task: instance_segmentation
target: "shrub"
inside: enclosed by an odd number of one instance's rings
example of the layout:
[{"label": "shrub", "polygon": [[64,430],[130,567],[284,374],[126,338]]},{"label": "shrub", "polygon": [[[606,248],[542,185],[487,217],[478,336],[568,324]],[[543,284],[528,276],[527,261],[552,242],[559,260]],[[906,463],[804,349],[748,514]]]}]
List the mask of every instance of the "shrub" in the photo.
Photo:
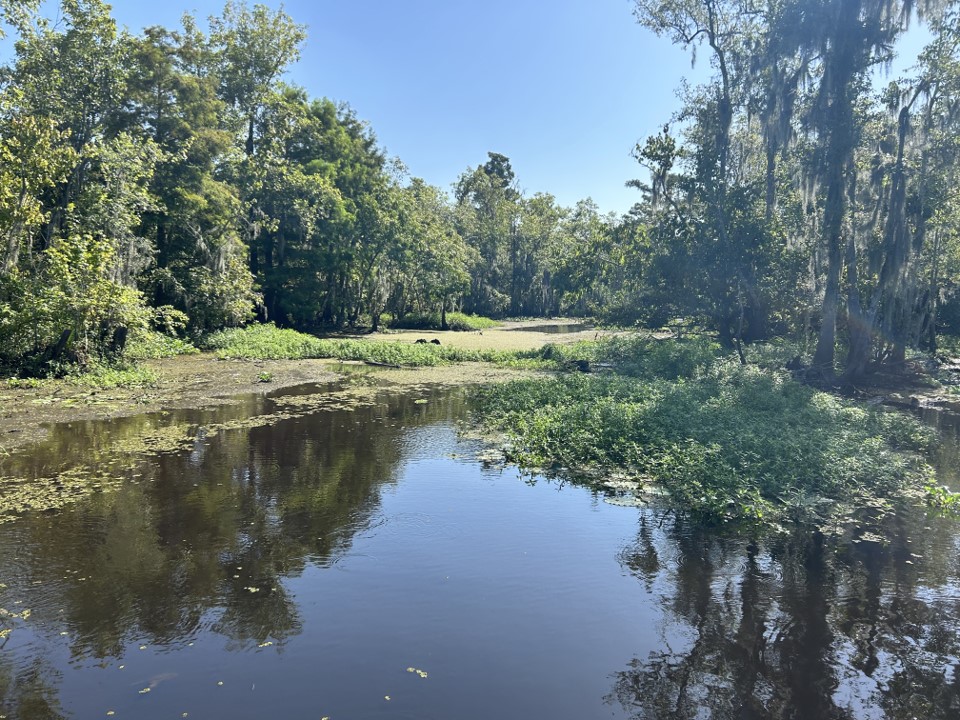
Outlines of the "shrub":
[{"label": "shrub", "polygon": [[[441,330],[441,313],[410,313],[399,319],[394,318],[388,326],[397,329]],[[447,321],[449,330],[456,331],[476,331],[496,327],[499,323],[489,318],[455,312],[447,313]]]},{"label": "shrub", "polygon": [[116,261],[114,247],[109,241],[88,236],[70,236],[59,240],[44,252],[37,272],[28,276],[15,271],[0,280],[0,361],[29,374],[45,374],[58,371],[63,364],[83,366],[115,354],[117,333],[137,332],[148,328],[149,313],[139,292],[111,279],[111,271]]},{"label": "shrub", "polygon": [[[612,374],[596,376],[574,374],[552,379],[523,380],[481,391],[477,396],[479,417],[487,424],[510,434],[513,460],[526,467],[561,467],[609,472],[626,470],[664,485],[679,508],[718,521],[734,520],[826,522],[852,503],[877,507],[888,505],[903,495],[922,493],[933,473],[921,456],[933,443],[932,433],[911,417],[853,404],[794,382],[787,374],[721,361],[704,370],[705,355],[688,347],[672,352],[663,347],[630,367],[639,370],[637,378]],[[612,354],[602,347],[591,349],[596,356],[616,357],[627,345],[622,345]],[[664,369],[669,378],[650,376],[652,368]]]}]

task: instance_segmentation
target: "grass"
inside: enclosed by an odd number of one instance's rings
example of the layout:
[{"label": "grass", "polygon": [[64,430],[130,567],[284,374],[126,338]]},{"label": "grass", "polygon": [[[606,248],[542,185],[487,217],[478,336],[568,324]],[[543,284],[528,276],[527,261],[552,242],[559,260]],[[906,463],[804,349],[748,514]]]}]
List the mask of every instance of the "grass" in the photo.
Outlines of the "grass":
[{"label": "grass", "polygon": [[[390,328],[401,329],[441,330],[441,313],[412,313],[406,315],[401,319],[392,319],[389,323]],[[447,313],[447,322],[449,330],[456,331],[475,331],[497,327],[500,323],[489,318],[456,312]]]},{"label": "grass", "polygon": [[151,331],[133,336],[128,343],[123,356],[130,360],[137,360],[165,358],[188,354],[195,354],[200,351],[189,342],[160,332]]},{"label": "grass", "polygon": [[147,386],[155,383],[158,379],[157,373],[151,368],[141,365],[122,363],[107,364],[97,363],[65,375],[65,380],[75,386],[101,389],[139,387]]},{"label": "grass", "polygon": [[315,358],[364,361],[390,365],[411,366],[435,366],[454,362],[477,361],[507,362],[515,357],[515,353],[491,350],[473,350],[450,345],[418,344],[407,342],[342,339],[323,339],[288,329],[276,328],[272,323],[228,330],[212,334],[204,341],[204,348],[215,352],[218,357],[226,359],[302,359]]},{"label": "grass", "polygon": [[479,417],[486,425],[506,432],[510,438],[510,459],[527,468],[559,468],[596,473],[623,473],[662,485],[677,508],[715,522],[746,521],[773,524],[796,522],[825,525],[867,507],[886,512],[902,497],[935,499],[944,506],[950,498],[933,497],[933,472],[924,458],[936,436],[910,416],[861,406],[797,383],[785,372],[754,366],[742,367],[705,340],[680,341],[635,337],[548,351],[610,364],[617,372],[600,375],[573,374],[551,379],[521,380],[481,391],[478,396]]},{"label": "grass", "polygon": [[153,384],[159,377],[153,369],[138,365],[137,361],[198,353],[199,349],[187,342],[153,330],[131,338],[121,359],[91,361],[83,365],[64,363],[53,365],[46,369],[49,377],[45,378],[27,377],[10,377],[3,381],[8,389],[36,389],[42,387],[52,379],[61,377],[67,382],[76,386],[103,389],[122,387],[140,387]]}]

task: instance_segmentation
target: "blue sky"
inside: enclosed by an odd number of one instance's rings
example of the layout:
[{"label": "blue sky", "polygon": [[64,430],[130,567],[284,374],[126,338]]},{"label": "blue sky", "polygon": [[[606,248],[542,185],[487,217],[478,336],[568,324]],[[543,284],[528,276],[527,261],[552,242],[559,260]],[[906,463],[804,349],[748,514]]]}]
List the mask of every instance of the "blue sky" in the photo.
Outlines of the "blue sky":
[{"label": "blue sky", "polygon": [[[629,153],[636,142],[658,131],[679,104],[675,93],[683,77],[703,78],[708,70],[704,61],[692,71],[689,55],[636,24],[630,0],[487,0],[468,2],[445,0],[290,0],[282,6],[294,20],[307,26],[308,37],[300,60],[287,79],[306,88],[309,94],[348,102],[362,119],[367,120],[390,155],[399,156],[413,175],[447,189],[467,167],[484,163],[488,150],[508,155],[524,192],[550,192],[565,206],[591,195],[603,211],[627,211],[639,195],[623,183],[643,173]],[[193,12],[200,20],[222,11],[223,0],[119,0],[112,4],[117,21],[135,33],[147,25],[177,26],[183,12]],[[268,0],[262,3],[275,8],[281,4]]]}]

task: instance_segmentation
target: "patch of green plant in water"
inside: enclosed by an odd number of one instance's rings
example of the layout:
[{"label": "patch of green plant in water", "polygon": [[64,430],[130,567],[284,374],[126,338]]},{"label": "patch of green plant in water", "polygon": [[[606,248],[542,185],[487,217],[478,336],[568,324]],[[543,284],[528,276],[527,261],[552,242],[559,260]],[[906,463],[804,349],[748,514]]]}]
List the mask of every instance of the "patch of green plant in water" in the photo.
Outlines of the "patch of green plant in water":
[{"label": "patch of green plant in water", "polygon": [[119,486],[124,480],[107,472],[84,468],[76,468],[61,473],[52,478],[3,478],[0,487],[0,523],[9,521],[26,512],[56,510],[67,506],[93,493],[105,491]]},{"label": "patch of green plant in water", "polygon": [[117,388],[142,387],[154,384],[159,379],[156,371],[147,366],[130,363],[96,363],[83,368],[73,368],[65,376],[67,381],[76,386],[102,389]]},{"label": "patch of green plant in water", "polygon": [[960,517],[960,492],[952,492],[949,487],[930,484],[926,489],[928,504],[942,515],[946,515],[954,517]]},{"label": "patch of green plant in water", "polygon": [[347,411],[374,404],[380,392],[407,392],[407,387],[385,388],[356,384],[338,391],[275,398],[278,408],[275,412],[202,425],[179,423],[158,426],[152,423],[132,436],[116,437],[109,435],[103,437],[104,446],[94,453],[96,466],[68,468],[48,477],[25,478],[21,477],[0,477],[0,523],[12,520],[24,513],[57,510],[79,501],[95,493],[116,489],[129,480],[129,474],[121,471],[136,469],[142,460],[164,454],[191,451],[199,441],[216,433],[270,426],[284,420],[297,418],[321,411]]},{"label": "patch of green plant in water", "polygon": [[[478,392],[478,415],[487,426],[506,432],[512,445],[509,458],[524,467],[562,468],[607,473],[624,473],[664,487],[676,507],[712,521],[749,521],[770,524],[792,521],[824,525],[835,522],[837,515],[865,508],[882,515],[903,497],[922,499],[934,473],[923,457],[934,441],[934,434],[909,416],[859,406],[794,382],[787,374],[722,360],[703,370],[704,354],[680,346],[672,359],[669,341],[649,357],[622,358],[633,376],[571,374],[552,379],[521,380]],[[617,357],[626,347],[620,344],[611,351],[599,345],[592,350],[596,357]],[[669,379],[653,376],[658,372],[668,373]]]},{"label": "patch of green plant in water", "polygon": [[138,333],[129,341],[124,353],[124,357],[131,360],[158,359],[199,353],[198,349],[189,342],[168,334],[152,330]]},{"label": "patch of green plant in water", "polygon": [[471,350],[453,346],[377,340],[323,339],[289,329],[276,328],[272,323],[218,332],[206,337],[204,347],[215,352],[218,357],[226,359],[333,359],[371,362],[380,364],[406,366],[434,366],[455,362],[478,361],[497,361],[514,357],[514,352]]}]

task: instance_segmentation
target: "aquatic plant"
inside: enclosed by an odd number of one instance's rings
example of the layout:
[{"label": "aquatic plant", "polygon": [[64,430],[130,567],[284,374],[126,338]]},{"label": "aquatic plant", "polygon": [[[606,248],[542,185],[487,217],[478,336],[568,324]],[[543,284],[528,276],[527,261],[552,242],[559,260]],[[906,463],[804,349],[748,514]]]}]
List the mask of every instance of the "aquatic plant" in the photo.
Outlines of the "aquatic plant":
[{"label": "aquatic plant", "polygon": [[371,362],[379,364],[405,366],[432,366],[455,362],[508,360],[516,354],[500,351],[473,350],[447,345],[361,339],[324,339],[292,330],[278,328],[271,324],[263,324],[213,333],[205,340],[204,348],[215,352],[221,358],[276,359],[295,359],[322,358]]},{"label": "aquatic plant", "polygon": [[704,365],[713,349],[703,344],[698,348],[670,341],[596,343],[590,350],[594,357],[619,358],[630,374],[570,375],[553,378],[521,380],[477,392],[477,415],[488,426],[508,433],[510,440],[509,458],[522,466],[592,471],[593,476],[623,472],[665,488],[677,508],[716,521],[749,519],[769,523],[788,521],[826,523],[848,509],[865,506],[886,508],[904,496],[922,497],[934,474],[923,457],[934,441],[934,434],[908,415],[862,406],[797,383],[786,373],[749,366],[722,357]]}]

